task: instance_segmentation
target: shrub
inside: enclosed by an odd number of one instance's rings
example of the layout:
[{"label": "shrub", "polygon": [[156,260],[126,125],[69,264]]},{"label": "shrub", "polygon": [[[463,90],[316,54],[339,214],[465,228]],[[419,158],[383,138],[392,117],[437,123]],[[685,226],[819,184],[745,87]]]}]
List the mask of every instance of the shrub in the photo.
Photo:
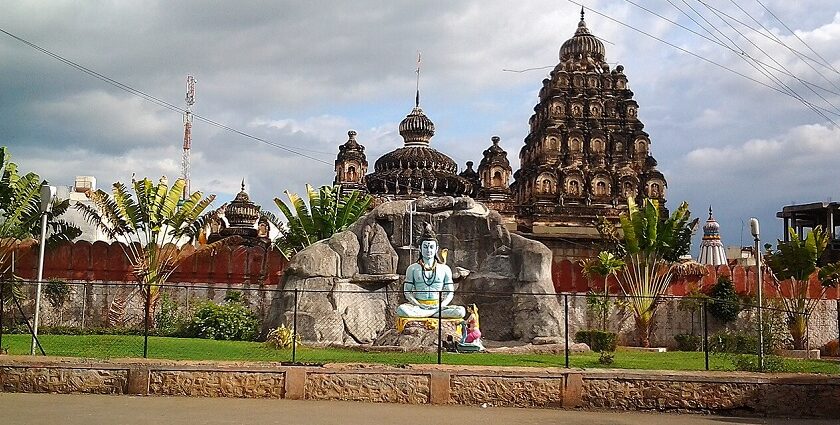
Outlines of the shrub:
[{"label": "shrub", "polygon": [[677,343],[677,347],[678,351],[700,351],[702,348],[702,337],[696,335],[690,334],[679,334],[674,336]]},{"label": "shrub", "polygon": [[615,353],[613,352],[603,351],[600,353],[599,360],[599,364],[605,365],[609,365],[615,362],[614,361]]},{"label": "shrub", "polygon": [[733,321],[737,318],[742,308],[740,298],[736,292],[733,282],[727,276],[720,276],[710,292],[710,302],[707,308],[710,314],[721,322],[726,323]]},{"label": "shrub", "polygon": [[44,294],[51,306],[56,309],[61,308],[68,298],[70,293],[70,288],[65,282],[55,279],[50,279],[44,287]]},{"label": "shrub", "polygon": [[782,357],[774,355],[765,355],[764,360],[764,367],[762,371],[760,368],[758,355],[739,354],[731,357],[734,368],[739,371],[762,372],[782,372],[786,370],[786,368]]},{"label": "shrub", "polygon": [[185,328],[188,321],[184,314],[179,311],[178,305],[169,294],[163,293],[160,298],[158,309],[155,314],[156,334],[162,336],[181,336],[185,335]]},{"label": "shrub", "polygon": [[615,351],[617,344],[617,334],[612,332],[608,332],[600,330],[581,330],[575,333],[574,341],[577,343],[587,343],[593,351],[598,352],[611,351]]},{"label": "shrub", "polygon": [[283,325],[269,331],[266,340],[266,344],[270,347],[277,349],[279,349],[291,347],[293,342],[296,344],[299,342],[295,340],[292,330]]},{"label": "shrub", "polygon": [[207,301],[198,305],[194,312],[191,320],[187,327],[187,336],[194,337],[222,340],[241,340],[250,341],[255,339],[258,334],[259,323],[257,315],[241,304],[236,302],[223,304],[217,304],[211,301]]}]

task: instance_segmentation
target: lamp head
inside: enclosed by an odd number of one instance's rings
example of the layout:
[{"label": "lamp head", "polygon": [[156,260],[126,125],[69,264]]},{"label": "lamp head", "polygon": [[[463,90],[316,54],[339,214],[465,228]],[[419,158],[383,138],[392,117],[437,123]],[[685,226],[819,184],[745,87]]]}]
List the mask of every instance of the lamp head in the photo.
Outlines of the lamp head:
[{"label": "lamp head", "polygon": [[758,238],[760,234],[759,227],[759,223],[758,219],[754,217],[750,219],[750,230],[753,237]]},{"label": "lamp head", "polygon": [[46,183],[41,186],[40,193],[40,209],[41,213],[46,213],[51,211],[52,206],[52,202],[56,195],[56,186],[51,186]]}]

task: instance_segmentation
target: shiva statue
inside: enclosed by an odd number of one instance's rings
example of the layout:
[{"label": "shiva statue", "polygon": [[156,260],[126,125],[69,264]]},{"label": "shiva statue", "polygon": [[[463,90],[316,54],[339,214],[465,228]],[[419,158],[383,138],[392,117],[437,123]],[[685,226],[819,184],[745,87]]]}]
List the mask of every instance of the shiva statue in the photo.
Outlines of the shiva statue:
[{"label": "shiva statue", "polygon": [[466,312],[465,307],[449,304],[454,296],[454,288],[452,272],[449,266],[438,258],[438,241],[430,225],[426,224],[424,232],[420,239],[419,244],[420,257],[418,261],[408,266],[404,280],[403,291],[408,302],[400,305],[397,309],[398,323],[403,324],[415,318],[444,319],[462,319]]}]

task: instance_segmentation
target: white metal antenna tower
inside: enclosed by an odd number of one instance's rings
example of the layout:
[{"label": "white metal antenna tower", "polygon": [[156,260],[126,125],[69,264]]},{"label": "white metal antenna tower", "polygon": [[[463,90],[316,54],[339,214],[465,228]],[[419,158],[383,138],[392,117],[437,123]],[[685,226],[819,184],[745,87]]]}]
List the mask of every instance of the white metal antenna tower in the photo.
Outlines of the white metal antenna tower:
[{"label": "white metal antenna tower", "polygon": [[192,110],[192,106],[195,102],[195,84],[196,80],[193,76],[189,75],[186,81],[186,108],[184,112],[184,133],[182,163],[182,177],[186,183],[182,199],[187,199],[190,195],[190,160],[191,138],[191,128],[193,119]]}]

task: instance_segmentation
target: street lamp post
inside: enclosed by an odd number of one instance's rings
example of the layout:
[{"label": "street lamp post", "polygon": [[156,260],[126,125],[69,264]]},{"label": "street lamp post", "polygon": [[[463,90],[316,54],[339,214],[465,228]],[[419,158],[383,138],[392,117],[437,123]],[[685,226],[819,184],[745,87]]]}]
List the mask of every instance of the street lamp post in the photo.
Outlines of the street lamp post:
[{"label": "street lamp post", "polygon": [[757,218],[750,218],[750,225],[751,233],[754,238],[754,247],[757,272],[757,286],[758,308],[758,318],[759,336],[758,340],[759,364],[759,370],[763,371],[764,367],[764,349],[763,326],[763,278],[762,257],[760,249],[760,239],[759,222]]},{"label": "street lamp post", "polygon": [[52,203],[56,195],[56,187],[45,184],[41,186],[40,195],[41,229],[39,249],[39,257],[37,275],[37,280],[36,299],[34,317],[34,322],[31,345],[30,355],[34,355],[39,324],[41,291],[43,278],[43,272],[48,213],[52,210]]}]

